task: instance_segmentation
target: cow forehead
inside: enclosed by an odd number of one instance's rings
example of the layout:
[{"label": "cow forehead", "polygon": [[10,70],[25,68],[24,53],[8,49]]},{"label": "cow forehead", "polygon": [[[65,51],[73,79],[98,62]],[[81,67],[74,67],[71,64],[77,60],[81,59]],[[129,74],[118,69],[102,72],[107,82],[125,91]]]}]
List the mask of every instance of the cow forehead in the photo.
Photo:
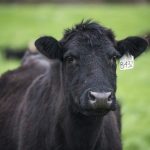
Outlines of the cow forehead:
[{"label": "cow forehead", "polygon": [[109,47],[114,47],[115,43],[115,38],[113,32],[109,29],[106,28],[95,22],[89,20],[84,22],[84,21],[79,24],[75,25],[73,28],[65,30],[64,35],[60,42],[64,47],[64,52],[71,51],[69,52],[78,53],[90,53],[93,51],[97,51],[98,53],[98,50],[105,53],[107,51],[111,51],[112,48]]},{"label": "cow forehead", "polygon": [[87,39],[88,40],[75,39],[73,39],[69,41],[64,47],[65,50],[67,54],[66,55],[68,54],[77,56],[80,55],[85,55],[89,56],[90,55],[95,56],[93,55],[97,56],[110,55],[116,52],[116,51],[113,45],[110,41],[106,39],[107,40],[98,40],[95,42],[96,41],[91,41]]}]

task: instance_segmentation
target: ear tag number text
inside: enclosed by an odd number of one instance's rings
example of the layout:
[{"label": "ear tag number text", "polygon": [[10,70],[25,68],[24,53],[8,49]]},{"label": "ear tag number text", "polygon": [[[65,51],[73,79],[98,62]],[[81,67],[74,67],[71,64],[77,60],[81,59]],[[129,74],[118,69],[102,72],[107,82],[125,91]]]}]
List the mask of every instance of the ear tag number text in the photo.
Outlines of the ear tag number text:
[{"label": "ear tag number text", "polygon": [[120,58],[120,70],[125,70],[134,68],[134,57],[128,53],[124,55]]}]

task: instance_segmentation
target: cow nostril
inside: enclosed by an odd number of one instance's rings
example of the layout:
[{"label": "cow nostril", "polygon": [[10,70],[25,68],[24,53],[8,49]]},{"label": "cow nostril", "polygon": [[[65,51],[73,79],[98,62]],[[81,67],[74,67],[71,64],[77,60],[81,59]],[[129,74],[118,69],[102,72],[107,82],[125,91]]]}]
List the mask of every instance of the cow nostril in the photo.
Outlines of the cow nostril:
[{"label": "cow nostril", "polygon": [[112,94],[110,92],[110,95],[108,97],[108,101],[112,101]]},{"label": "cow nostril", "polygon": [[112,101],[113,97],[112,99],[112,93],[109,93],[107,100],[107,104],[110,105],[111,105],[113,100]]},{"label": "cow nostril", "polygon": [[96,101],[96,99],[94,95],[93,95],[91,91],[88,92],[88,96],[91,102],[92,101]]}]

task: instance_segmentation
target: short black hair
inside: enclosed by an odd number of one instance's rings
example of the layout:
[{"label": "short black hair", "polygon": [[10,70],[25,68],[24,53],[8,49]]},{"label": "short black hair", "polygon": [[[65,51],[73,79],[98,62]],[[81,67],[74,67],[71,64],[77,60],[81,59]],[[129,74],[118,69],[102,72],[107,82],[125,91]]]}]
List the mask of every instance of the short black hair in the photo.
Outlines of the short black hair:
[{"label": "short black hair", "polygon": [[[115,38],[114,34],[111,29],[109,29],[105,27],[104,27],[98,23],[89,19],[89,20],[84,21],[83,19],[79,24],[77,24],[73,27],[70,29],[66,29],[64,33],[64,35],[62,41],[62,42],[66,42],[76,35],[78,34],[82,36],[83,37],[87,37],[85,38],[90,39],[92,38],[91,35],[96,38],[99,39],[100,37],[105,35],[106,36],[114,43],[115,42]],[[91,34],[92,33],[94,34]]]}]

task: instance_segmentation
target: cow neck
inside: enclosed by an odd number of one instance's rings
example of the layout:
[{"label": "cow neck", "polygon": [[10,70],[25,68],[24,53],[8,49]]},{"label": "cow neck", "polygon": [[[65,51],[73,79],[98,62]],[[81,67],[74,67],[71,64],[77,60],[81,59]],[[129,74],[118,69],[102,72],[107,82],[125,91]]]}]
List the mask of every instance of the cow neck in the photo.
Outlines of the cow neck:
[{"label": "cow neck", "polygon": [[66,142],[65,140],[67,147],[68,145],[67,149],[72,150],[94,150],[96,146],[96,144],[98,140],[102,134],[103,122],[103,117],[99,116],[95,117],[91,116],[91,117],[84,116],[80,114],[80,115],[69,113],[65,118],[63,124],[63,131],[64,135]]}]

